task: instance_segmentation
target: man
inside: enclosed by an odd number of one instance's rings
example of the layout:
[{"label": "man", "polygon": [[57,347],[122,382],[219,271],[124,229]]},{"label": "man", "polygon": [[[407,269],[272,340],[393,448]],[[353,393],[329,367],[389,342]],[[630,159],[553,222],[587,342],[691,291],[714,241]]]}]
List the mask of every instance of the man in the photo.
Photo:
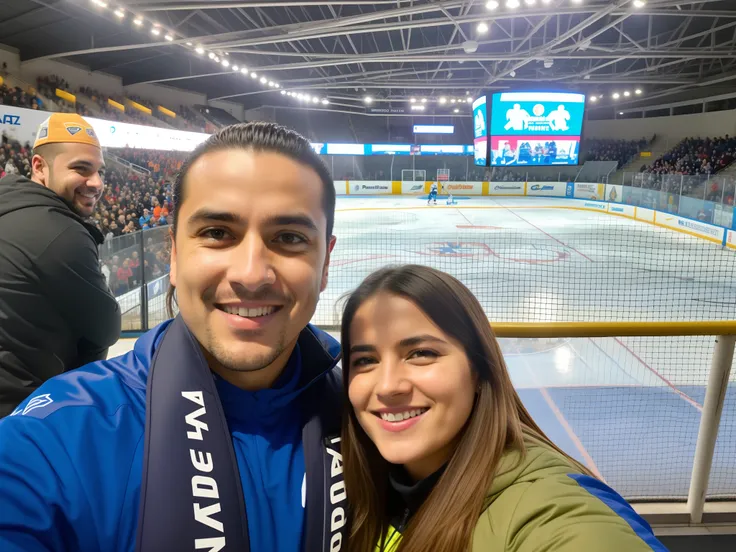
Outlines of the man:
[{"label": "man", "polygon": [[0,180],[0,343],[0,418],[7,415],[46,380],[87,363],[106,358],[107,349],[119,339],[121,323],[119,306],[110,292],[100,268],[97,246],[104,241],[102,234],[94,225],[86,221],[93,213],[104,187],[101,176],[104,163],[99,142],[91,126],[77,114],[52,114],[39,128],[35,145],[30,179],[17,175],[10,175]]},{"label": "man", "polygon": [[0,425],[0,547],[3,552],[69,551],[152,552],[167,550],[315,552],[345,550],[346,502],[339,445],[342,388],[337,364],[339,344],[308,324],[327,282],[336,194],[328,171],[304,137],[273,124],[253,123],[226,127],[194,151],[180,173],[175,185],[170,280],[169,308],[178,303],[180,315],[142,336],[131,353],[108,361],[98,362],[50,381]]}]

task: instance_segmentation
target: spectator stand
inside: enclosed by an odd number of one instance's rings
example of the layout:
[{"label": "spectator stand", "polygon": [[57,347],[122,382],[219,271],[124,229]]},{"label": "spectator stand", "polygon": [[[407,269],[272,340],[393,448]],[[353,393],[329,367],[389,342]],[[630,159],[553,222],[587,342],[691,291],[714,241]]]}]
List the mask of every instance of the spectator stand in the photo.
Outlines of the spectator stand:
[{"label": "spectator stand", "polygon": [[12,106],[37,110],[46,108],[47,110],[56,107],[54,103],[40,97],[30,84],[5,71],[3,77],[3,81],[0,85],[0,93],[3,105],[8,105]]}]

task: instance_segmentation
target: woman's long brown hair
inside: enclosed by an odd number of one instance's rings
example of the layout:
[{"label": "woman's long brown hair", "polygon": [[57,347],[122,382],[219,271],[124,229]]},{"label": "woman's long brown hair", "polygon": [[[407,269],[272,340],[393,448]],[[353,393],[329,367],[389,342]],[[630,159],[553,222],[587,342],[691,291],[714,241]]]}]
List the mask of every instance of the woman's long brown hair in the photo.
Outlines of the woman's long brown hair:
[{"label": "woman's long brown hair", "polygon": [[[341,336],[345,391],[347,396],[350,362],[350,326],[357,310],[366,300],[382,291],[411,300],[446,334],[461,344],[480,383],[477,400],[457,446],[443,474],[425,502],[403,531],[399,552],[468,552],[472,542],[472,534],[505,450],[516,450],[525,455],[524,435],[560,453],[583,472],[590,475],[589,471],[554,445],[533,420],[514,389],[497,341],[482,307],[470,291],[453,276],[425,266],[407,265],[382,269],[369,276],[348,298],[343,311]],[[346,490],[350,506],[351,527],[348,550],[352,552],[374,552],[378,544],[384,542],[389,526],[387,495],[389,466],[360,425],[348,401],[343,419],[342,444]]]}]

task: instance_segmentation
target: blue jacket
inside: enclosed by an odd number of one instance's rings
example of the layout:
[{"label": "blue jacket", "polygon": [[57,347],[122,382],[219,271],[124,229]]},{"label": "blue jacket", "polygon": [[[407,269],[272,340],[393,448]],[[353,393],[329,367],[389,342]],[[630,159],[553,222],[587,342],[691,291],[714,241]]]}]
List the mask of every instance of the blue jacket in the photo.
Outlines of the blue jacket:
[{"label": "blue jacket", "polygon": [[[140,337],[131,353],[109,360],[93,363],[49,380],[0,424],[0,549],[4,552],[79,551],[132,552],[136,546],[146,424],[146,388],[149,369],[169,321]],[[331,369],[340,347],[331,337],[309,326],[299,336],[297,348],[277,388],[282,387],[292,400],[298,394],[303,414],[296,431],[285,431],[285,442],[271,448],[272,430],[253,431],[251,419],[238,414],[234,404],[243,399],[245,393],[220,380],[217,384],[233,442],[245,498],[251,550],[258,551],[269,542],[277,550],[299,550],[327,550],[343,537],[323,530],[336,515],[327,505],[335,456],[314,454],[328,435],[339,434],[339,407],[334,410],[334,427],[314,429],[308,422],[328,394],[339,390],[339,369]],[[263,471],[272,461],[284,465],[282,482],[277,474]],[[296,387],[307,381],[318,381],[305,393],[295,393]],[[308,512],[300,518],[293,505],[295,495]],[[282,535],[262,532],[280,520]],[[280,392],[276,389],[256,393]]]}]

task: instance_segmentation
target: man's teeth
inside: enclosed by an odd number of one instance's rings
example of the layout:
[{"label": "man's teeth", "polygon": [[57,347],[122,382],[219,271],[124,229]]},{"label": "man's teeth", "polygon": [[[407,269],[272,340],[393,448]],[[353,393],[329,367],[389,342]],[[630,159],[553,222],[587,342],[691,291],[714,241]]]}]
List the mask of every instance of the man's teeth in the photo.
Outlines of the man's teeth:
[{"label": "man's teeth", "polygon": [[276,311],[276,307],[274,306],[255,308],[249,308],[225,306],[222,308],[226,313],[243,317],[252,318],[265,316],[271,314]]},{"label": "man's teeth", "polygon": [[426,412],[429,408],[423,408],[397,413],[381,413],[381,417],[384,421],[393,422],[398,422],[414,417],[418,416]]}]

